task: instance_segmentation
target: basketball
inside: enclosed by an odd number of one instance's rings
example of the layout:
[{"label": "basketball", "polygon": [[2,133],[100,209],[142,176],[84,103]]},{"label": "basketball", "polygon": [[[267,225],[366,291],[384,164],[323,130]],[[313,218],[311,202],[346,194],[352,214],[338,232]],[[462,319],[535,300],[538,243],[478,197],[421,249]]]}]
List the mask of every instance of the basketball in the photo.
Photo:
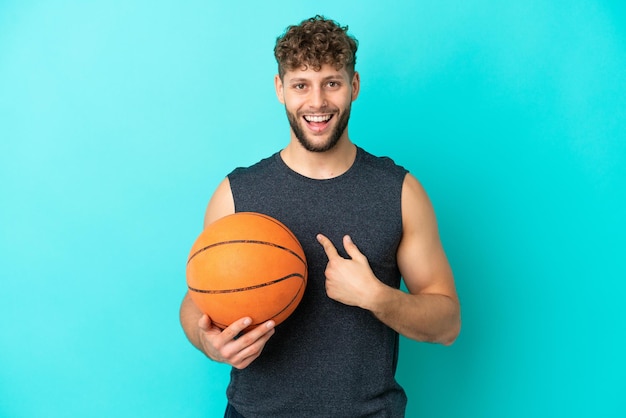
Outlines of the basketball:
[{"label": "basketball", "polygon": [[201,311],[207,314],[215,325],[223,329],[244,316],[250,317],[253,321],[247,330],[271,319],[278,325],[290,316],[302,299],[307,281],[307,262],[302,248],[296,237],[284,224],[269,216],[252,212],[239,212],[221,218],[207,226],[194,242],[187,261],[186,276],[190,296]]}]

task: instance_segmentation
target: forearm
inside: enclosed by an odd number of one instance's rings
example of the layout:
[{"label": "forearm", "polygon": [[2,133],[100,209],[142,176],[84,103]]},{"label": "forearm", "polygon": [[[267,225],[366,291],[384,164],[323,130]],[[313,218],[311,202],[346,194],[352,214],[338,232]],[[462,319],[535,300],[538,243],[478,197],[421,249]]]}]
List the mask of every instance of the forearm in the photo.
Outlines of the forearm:
[{"label": "forearm", "polygon": [[460,331],[460,307],[458,302],[449,296],[437,294],[411,294],[381,284],[380,288],[367,307],[381,321],[402,335],[413,340],[451,345],[455,340]]}]

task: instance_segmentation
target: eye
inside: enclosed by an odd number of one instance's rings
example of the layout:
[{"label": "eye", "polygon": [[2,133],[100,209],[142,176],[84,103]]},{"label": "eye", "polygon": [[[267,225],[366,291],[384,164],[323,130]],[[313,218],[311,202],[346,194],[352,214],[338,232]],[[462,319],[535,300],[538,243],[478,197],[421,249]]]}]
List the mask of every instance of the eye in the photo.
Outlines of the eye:
[{"label": "eye", "polygon": [[305,88],[306,86],[306,85],[302,83],[298,83],[293,86],[295,90],[301,90]]},{"label": "eye", "polygon": [[331,88],[338,88],[340,86],[340,82],[336,81],[329,81],[327,84],[328,87]]}]

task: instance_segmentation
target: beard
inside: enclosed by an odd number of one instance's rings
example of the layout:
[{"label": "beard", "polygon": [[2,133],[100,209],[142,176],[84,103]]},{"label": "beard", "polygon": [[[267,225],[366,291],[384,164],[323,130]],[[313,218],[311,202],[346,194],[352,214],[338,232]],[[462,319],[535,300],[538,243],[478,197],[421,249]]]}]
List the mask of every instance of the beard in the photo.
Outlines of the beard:
[{"label": "beard", "polygon": [[336,146],[347,127],[350,115],[351,105],[345,109],[326,142],[321,144],[316,144],[311,139],[307,137],[303,129],[300,124],[306,122],[302,122],[302,117],[299,118],[285,108],[291,129],[302,146],[308,151],[320,153],[328,151]]}]

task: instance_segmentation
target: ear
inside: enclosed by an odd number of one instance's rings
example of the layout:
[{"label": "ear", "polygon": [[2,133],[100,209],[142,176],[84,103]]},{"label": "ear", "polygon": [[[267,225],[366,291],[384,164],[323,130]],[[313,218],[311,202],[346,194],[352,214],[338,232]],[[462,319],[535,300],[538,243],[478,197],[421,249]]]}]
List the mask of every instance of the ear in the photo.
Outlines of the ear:
[{"label": "ear", "polygon": [[279,75],[277,74],[274,79],[276,95],[280,103],[285,104],[284,95],[284,89],[282,81]]},{"label": "ear", "polygon": [[352,86],[352,101],[356,100],[359,94],[360,90],[360,75],[356,70],[353,76],[351,84]]}]

